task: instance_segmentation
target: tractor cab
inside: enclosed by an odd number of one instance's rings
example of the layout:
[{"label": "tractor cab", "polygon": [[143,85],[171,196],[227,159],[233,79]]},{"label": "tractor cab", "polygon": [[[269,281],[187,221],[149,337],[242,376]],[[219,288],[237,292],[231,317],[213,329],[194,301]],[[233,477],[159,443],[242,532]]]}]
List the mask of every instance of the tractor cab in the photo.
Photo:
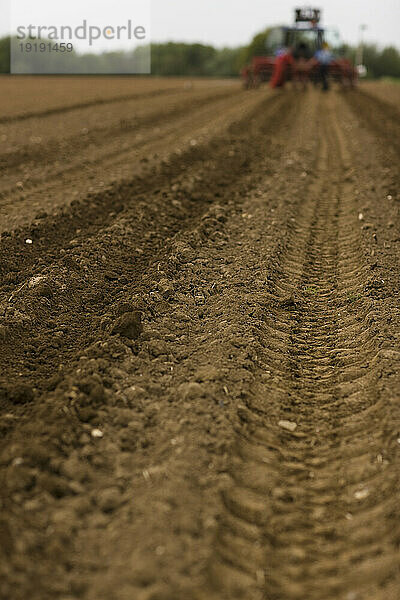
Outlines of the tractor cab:
[{"label": "tractor cab", "polygon": [[295,58],[303,58],[308,59],[312,58],[317,50],[321,48],[324,40],[324,30],[320,28],[305,29],[293,28],[288,28],[285,33],[285,47],[291,49]]},{"label": "tractor cab", "polygon": [[274,27],[270,29],[266,41],[266,51],[267,55],[279,55],[280,51],[290,49],[295,53],[300,47],[305,58],[312,58],[317,50],[321,48],[324,42],[327,42],[329,46],[337,54],[342,44],[337,29],[332,28],[327,29],[320,26],[321,11],[317,9],[296,9],[295,14],[295,25],[288,27]]},{"label": "tractor cab", "polygon": [[319,25],[321,17],[321,13],[320,9],[304,8],[295,9],[295,22],[294,26],[285,29],[285,44],[286,48],[290,48],[295,58],[303,58],[308,59],[312,58],[317,50],[321,48],[324,40],[324,31]]}]

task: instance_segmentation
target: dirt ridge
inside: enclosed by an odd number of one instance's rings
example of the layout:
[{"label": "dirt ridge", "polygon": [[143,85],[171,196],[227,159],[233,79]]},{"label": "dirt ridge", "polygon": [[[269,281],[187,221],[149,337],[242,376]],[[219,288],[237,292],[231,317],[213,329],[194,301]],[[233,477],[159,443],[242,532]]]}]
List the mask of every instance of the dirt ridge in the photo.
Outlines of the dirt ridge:
[{"label": "dirt ridge", "polygon": [[135,93],[136,94],[128,94],[105,99],[101,98],[85,102],[79,102],[66,106],[50,108],[40,111],[33,111],[11,116],[0,117],[0,124],[10,123],[20,121],[28,120],[32,118],[37,118],[62,114],[83,108],[94,107],[106,104],[113,104],[139,98],[150,98],[157,96],[167,95],[175,92],[178,88],[176,87],[166,88],[166,89]]}]

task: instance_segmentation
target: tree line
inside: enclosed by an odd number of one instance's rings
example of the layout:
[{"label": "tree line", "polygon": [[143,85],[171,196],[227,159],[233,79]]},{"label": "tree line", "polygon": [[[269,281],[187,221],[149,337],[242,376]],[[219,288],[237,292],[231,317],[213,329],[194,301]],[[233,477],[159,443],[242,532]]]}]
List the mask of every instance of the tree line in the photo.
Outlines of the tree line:
[{"label": "tree line", "polygon": [[[265,46],[268,29],[254,37],[249,45],[243,47],[218,49],[212,46],[198,43],[180,43],[174,42],[162,43],[155,43],[151,45],[151,71],[153,75],[166,76],[236,77],[241,68],[249,62],[253,56],[266,54]],[[77,73],[94,72],[117,72],[120,65],[122,73],[124,68],[129,68],[130,61],[136,58],[134,52],[113,52],[96,55],[92,54],[80,55],[73,53],[69,58],[69,66],[75,68]],[[372,78],[387,77],[400,78],[400,53],[398,49],[392,46],[381,49],[373,44],[365,44],[364,49],[364,62],[368,71],[368,76]],[[10,73],[10,37],[0,39],[0,73]],[[341,54],[354,60],[356,48],[344,44],[340,49]]]}]

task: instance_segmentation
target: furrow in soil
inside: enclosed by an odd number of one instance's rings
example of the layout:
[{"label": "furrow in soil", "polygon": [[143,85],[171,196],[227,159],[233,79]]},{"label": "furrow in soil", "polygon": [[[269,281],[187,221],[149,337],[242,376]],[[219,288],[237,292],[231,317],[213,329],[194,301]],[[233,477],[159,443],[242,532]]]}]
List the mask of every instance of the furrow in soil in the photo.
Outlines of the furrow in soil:
[{"label": "furrow in soil", "polygon": [[399,563],[396,551],[399,529],[393,526],[393,516],[398,513],[396,497],[399,487],[398,473],[390,469],[386,457],[396,450],[396,435],[391,426],[393,419],[390,403],[380,396],[376,385],[382,368],[372,303],[363,299],[368,273],[360,249],[360,236],[355,226],[354,193],[351,185],[342,180],[350,158],[334,107],[327,101],[324,116],[319,117],[320,140],[315,180],[299,208],[287,246],[275,265],[274,308],[265,310],[265,320],[259,331],[259,340],[263,348],[259,376],[238,415],[240,421],[229,470],[233,483],[223,494],[223,510],[210,563],[211,589],[218,588],[217,597],[246,597],[271,599],[372,598],[397,597]]}]

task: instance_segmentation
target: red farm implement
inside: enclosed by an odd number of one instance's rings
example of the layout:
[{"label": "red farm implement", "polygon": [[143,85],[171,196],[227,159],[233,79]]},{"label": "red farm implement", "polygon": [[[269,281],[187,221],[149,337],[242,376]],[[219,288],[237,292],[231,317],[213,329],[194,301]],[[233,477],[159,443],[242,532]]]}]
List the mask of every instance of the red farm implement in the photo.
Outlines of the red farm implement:
[{"label": "red farm implement", "polygon": [[295,10],[295,24],[291,27],[274,27],[269,30],[266,40],[266,52],[264,56],[254,56],[249,64],[241,72],[245,87],[249,89],[258,87],[262,82],[268,81],[274,87],[281,87],[288,81],[298,81],[304,84],[308,81],[316,83],[320,80],[320,63],[317,58],[319,52],[325,48],[329,47],[332,57],[327,66],[327,76],[330,80],[337,81],[346,86],[353,86],[357,79],[357,71],[349,60],[341,56],[340,39],[337,30],[321,28],[320,23],[321,12],[317,9],[304,8]]}]

